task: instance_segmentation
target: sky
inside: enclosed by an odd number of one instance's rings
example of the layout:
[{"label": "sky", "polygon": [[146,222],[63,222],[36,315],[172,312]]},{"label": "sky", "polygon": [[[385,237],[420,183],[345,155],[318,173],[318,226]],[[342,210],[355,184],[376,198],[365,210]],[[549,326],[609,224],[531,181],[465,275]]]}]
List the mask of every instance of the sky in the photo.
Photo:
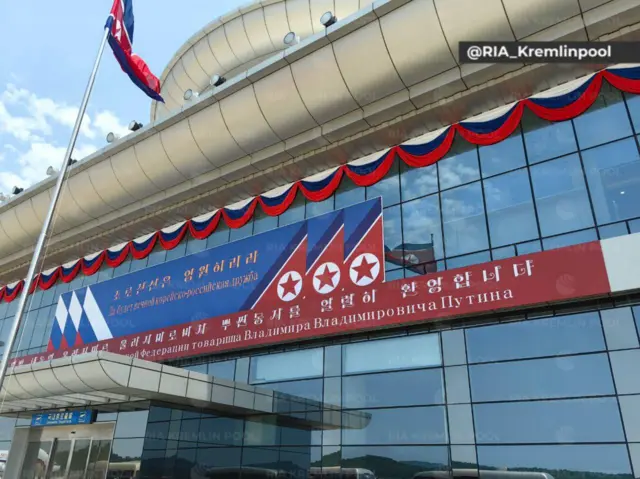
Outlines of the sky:
[{"label": "sky", "polygon": [[[37,0],[7,1],[0,2],[0,193],[9,194],[14,186],[27,187],[45,178],[48,166],[59,167],[63,159],[81,99],[95,59],[112,0],[67,0],[60,2]],[[133,50],[148,63],[152,71],[159,77],[172,56],[191,35],[211,21],[246,2],[246,0],[134,0],[135,28]],[[107,132],[125,134],[127,125],[134,119],[144,124],[148,123],[151,100],[133,85],[120,68],[107,45],[73,157],[80,159],[104,146]]]}]

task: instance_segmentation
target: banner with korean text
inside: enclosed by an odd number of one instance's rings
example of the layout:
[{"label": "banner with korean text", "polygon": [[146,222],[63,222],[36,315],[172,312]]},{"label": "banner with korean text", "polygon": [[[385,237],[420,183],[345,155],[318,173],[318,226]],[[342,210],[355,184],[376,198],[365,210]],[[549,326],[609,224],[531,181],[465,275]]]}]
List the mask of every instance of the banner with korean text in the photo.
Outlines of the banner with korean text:
[{"label": "banner with korean text", "polygon": [[384,280],[382,206],[379,198],[343,209],[141,270],[113,279],[60,295],[48,347],[48,352],[83,348],[87,345],[137,335],[161,328],[168,328],[168,336],[175,340],[175,327],[214,317],[255,309],[265,309],[280,304],[299,305],[304,301],[313,301],[349,284],[364,286],[379,284]]},{"label": "banner with korean text", "polygon": [[[600,242],[584,244],[396,281],[382,282],[379,270],[381,257],[359,248],[350,256],[354,261],[340,261],[340,253],[333,256],[326,250],[310,269],[301,248],[296,249],[274,277],[273,285],[264,292],[270,299],[244,310],[128,334],[93,343],[15,359],[13,364],[43,361],[98,350],[103,350],[153,361],[170,360],[188,356],[195,356],[367,330],[403,326],[429,321],[476,315],[591,297],[605,296],[612,292]],[[348,265],[344,268],[336,266],[343,263]],[[304,274],[305,268],[313,274]]]}]

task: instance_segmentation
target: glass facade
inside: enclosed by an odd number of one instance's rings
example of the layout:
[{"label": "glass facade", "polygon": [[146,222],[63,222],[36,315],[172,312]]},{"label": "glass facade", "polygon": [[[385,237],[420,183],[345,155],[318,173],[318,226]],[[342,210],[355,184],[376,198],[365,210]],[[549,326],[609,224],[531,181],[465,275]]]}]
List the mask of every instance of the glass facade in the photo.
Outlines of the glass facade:
[{"label": "glass facade", "polygon": [[[484,325],[437,331],[404,331],[395,335],[345,338],[343,343],[259,354],[184,366],[276,391],[311,399],[314,403],[301,403],[286,413],[321,421],[314,427],[292,427],[282,416],[262,415],[236,417],[154,404],[148,412],[136,413],[147,419],[141,466],[141,478],[200,477],[289,477],[293,478],[356,477],[391,479],[435,478],[462,469],[487,473],[494,471],[549,473],[554,479],[583,478],[631,478],[640,476],[640,382],[636,370],[640,355],[638,331],[640,305],[544,316],[538,313]],[[340,427],[321,419],[335,406],[341,411]],[[350,412],[366,414],[367,422],[358,426],[348,419]],[[130,435],[142,435],[143,425],[126,419]],[[330,475],[341,468],[343,476]]]}]

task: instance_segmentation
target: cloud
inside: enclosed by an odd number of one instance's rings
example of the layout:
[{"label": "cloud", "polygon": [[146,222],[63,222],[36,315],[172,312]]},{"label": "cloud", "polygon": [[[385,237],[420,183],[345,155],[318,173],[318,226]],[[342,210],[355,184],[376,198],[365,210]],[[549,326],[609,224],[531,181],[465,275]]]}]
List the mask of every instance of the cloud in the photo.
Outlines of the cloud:
[{"label": "cloud", "polygon": [[[8,192],[15,186],[26,188],[40,181],[46,177],[46,171],[49,166],[53,166],[58,168],[64,157],[66,147],[44,142],[36,142],[31,144],[28,150],[15,156],[14,163],[15,167],[13,172],[6,171],[0,172],[0,192]],[[93,145],[79,145],[74,150],[74,157],[81,158],[93,153],[96,149]]]},{"label": "cloud", "polygon": [[[9,83],[0,94],[0,144],[4,144],[0,152],[0,160],[2,164],[0,171],[0,192],[8,193],[15,186],[26,188],[44,179],[48,166],[59,167],[64,157],[67,143],[78,113],[78,108],[51,98],[41,97],[30,91]],[[94,143],[103,144],[106,136],[110,131],[122,136],[130,132],[112,111],[104,110],[91,115],[85,114],[81,128],[79,141],[71,157],[80,160],[99,149]]]},{"label": "cloud", "polygon": [[100,132],[101,138],[105,138],[108,133],[112,132],[122,137],[129,133],[128,126],[120,122],[120,121],[115,114],[107,110],[108,111],[103,111],[97,114],[93,123],[94,129]]},{"label": "cloud", "polygon": [[[42,141],[43,137],[51,137],[54,132],[53,126],[58,125],[71,130],[75,123],[78,113],[78,107],[68,105],[50,98],[43,98],[28,90],[9,83],[0,95],[0,134],[6,133],[23,142]],[[103,137],[112,130],[122,136],[128,132],[126,125],[121,122],[114,113],[106,110],[96,113],[95,123],[89,114],[84,115],[81,127],[80,134],[88,139],[95,139],[99,136]]]}]

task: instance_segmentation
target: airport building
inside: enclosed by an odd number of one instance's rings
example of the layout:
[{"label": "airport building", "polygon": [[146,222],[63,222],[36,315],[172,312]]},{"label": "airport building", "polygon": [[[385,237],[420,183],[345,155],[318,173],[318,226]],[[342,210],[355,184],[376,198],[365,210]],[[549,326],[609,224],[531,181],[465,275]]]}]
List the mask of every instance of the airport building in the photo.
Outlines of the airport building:
[{"label": "airport building", "polygon": [[[163,104],[153,103],[149,122],[71,166],[44,265],[30,294],[29,306],[13,352],[10,371],[0,393],[0,466],[4,479],[207,478],[403,479],[425,478],[628,479],[640,477],[640,182],[640,65],[460,63],[459,41],[638,41],[639,0],[265,0],[246,5],[206,25],[185,42],[161,74]],[[29,261],[47,209],[55,179],[51,177],[0,204],[0,341],[6,342]]]}]

